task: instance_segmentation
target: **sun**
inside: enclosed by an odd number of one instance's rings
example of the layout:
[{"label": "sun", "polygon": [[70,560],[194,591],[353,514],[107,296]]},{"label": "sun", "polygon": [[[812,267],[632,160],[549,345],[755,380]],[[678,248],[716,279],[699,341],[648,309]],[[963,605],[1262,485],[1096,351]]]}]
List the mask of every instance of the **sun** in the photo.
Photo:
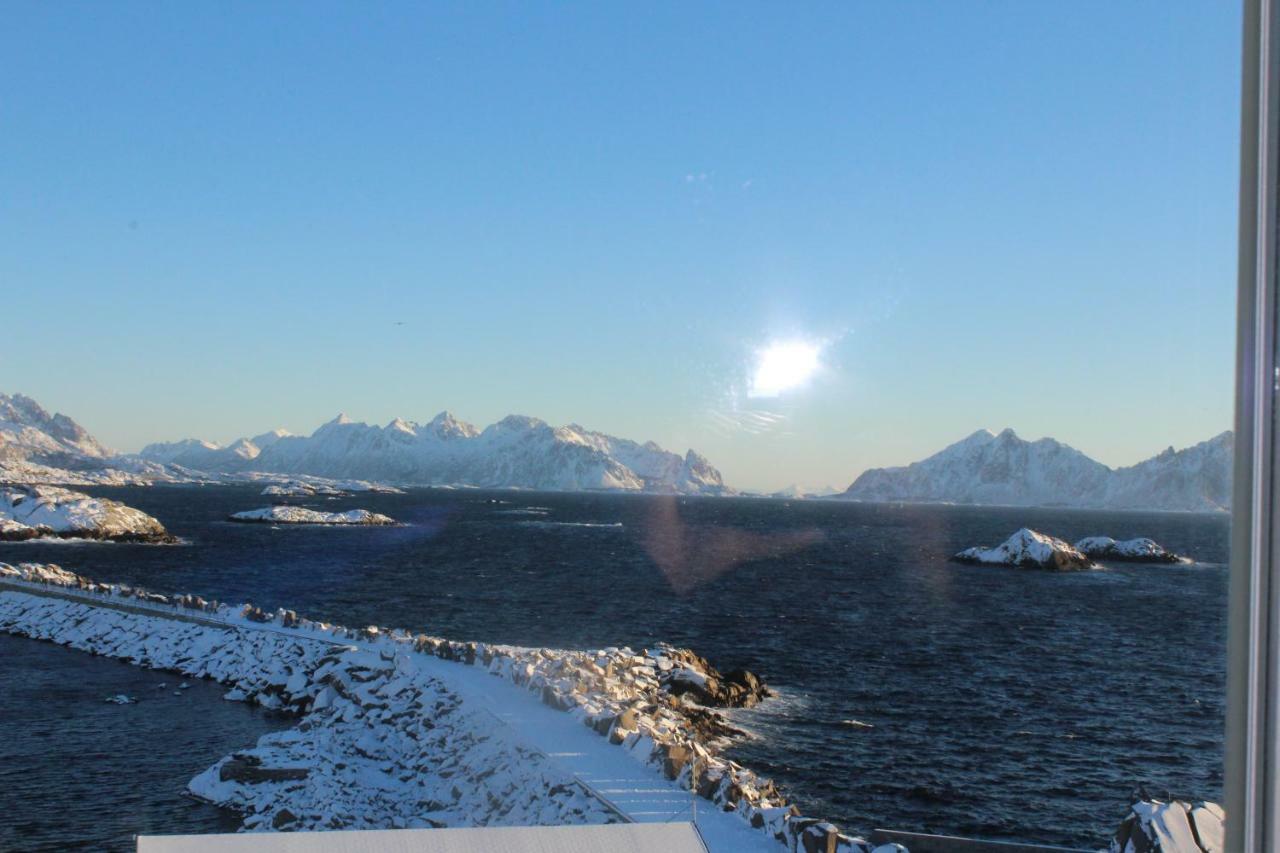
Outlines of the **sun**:
[{"label": "sun", "polygon": [[819,369],[821,348],[820,344],[799,340],[773,342],[759,351],[749,394],[753,397],[777,397],[783,393],[803,386]]}]

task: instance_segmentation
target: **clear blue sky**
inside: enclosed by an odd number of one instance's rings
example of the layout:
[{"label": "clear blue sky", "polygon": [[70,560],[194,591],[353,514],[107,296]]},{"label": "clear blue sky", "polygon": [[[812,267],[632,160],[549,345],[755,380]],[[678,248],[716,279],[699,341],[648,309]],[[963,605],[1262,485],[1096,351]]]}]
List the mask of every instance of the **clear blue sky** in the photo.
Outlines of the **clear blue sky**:
[{"label": "clear blue sky", "polygon": [[[658,4],[7,3],[0,43],[0,390],[27,392],[121,449],[192,435],[223,441],[276,426],[306,433],[341,410],[360,420],[427,419],[443,408],[482,425],[513,411],[704,452],[739,487],[845,485],[866,466],[910,462],[982,426],[1057,437],[1111,464],[1127,464],[1167,446],[1195,443],[1231,425],[1240,20],[1234,2],[1004,3]],[[823,370],[806,386],[775,399],[747,397],[753,353],[772,339],[821,340]]]}]

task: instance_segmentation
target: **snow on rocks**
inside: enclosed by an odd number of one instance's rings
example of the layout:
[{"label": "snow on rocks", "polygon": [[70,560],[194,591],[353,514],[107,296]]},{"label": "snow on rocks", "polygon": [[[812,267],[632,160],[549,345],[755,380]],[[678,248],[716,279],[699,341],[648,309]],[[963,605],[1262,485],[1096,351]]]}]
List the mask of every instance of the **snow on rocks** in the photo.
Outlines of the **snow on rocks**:
[{"label": "snow on rocks", "polygon": [[155,518],[119,502],[52,486],[0,487],[0,541],[17,541],[46,537],[91,539],[132,542],[170,543],[176,541]]},{"label": "snow on rocks", "polygon": [[[707,700],[745,703],[755,676],[722,676],[693,653],[668,647],[638,653],[627,647],[587,651],[563,651],[455,641],[374,627],[352,629],[309,620],[289,610],[265,611],[248,604],[236,608],[188,595],[166,596],[120,585],[100,584],[49,564],[0,565],[0,630],[230,685],[226,698],[302,714],[298,727],[264,736],[255,748],[230,755],[195,778],[189,788],[195,795],[242,810],[247,829],[311,829],[608,822],[617,814],[546,752],[532,746],[481,702],[465,702],[440,660],[475,668],[535,695],[545,706],[562,711],[639,763],[646,788],[669,784],[712,801],[742,833],[754,828],[790,848],[869,853],[873,847],[816,818],[805,817],[770,781],[715,753],[713,710],[690,703],[686,685],[700,681]],[[21,594],[26,585],[62,587],[60,597]],[[710,681],[733,687],[709,690]]]},{"label": "snow on rocks", "polygon": [[735,707],[750,708],[772,694],[753,673],[743,669],[734,670],[723,675],[706,660],[687,649],[678,649],[660,643],[654,660],[660,685],[672,696],[688,696],[701,705],[716,707]]},{"label": "snow on rocks", "polygon": [[314,525],[343,525],[388,526],[398,524],[395,520],[387,516],[360,509],[349,510],[344,512],[325,512],[287,505],[277,505],[269,507],[234,513],[228,517],[230,521],[254,523]]},{"label": "snow on rocks", "polygon": [[1140,793],[1136,796],[1109,847],[1110,853],[1207,853],[1221,853],[1225,850],[1224,837],[1224,811],[1218,804],[1210,802],[1190,803],[1178,800],[1162,801]]},{"label": "snow on rocks", "polygon": [[[261,494],[265,496],[290,497],[336,497],[362,492],[404,494],[403,490],[387,485],[360,480],[337,480],[325,478],[304,476],[296,478],[280,478],[264,488]],[[253,472],[247,476],[253,479],[262,479],[266,476]]]},{"label": "snow on rocks", "polygon": [[1153,540],[1146,538],[1137,538],[1119,541],[1103,536],[1092,536],[1080,540],[1074,544],[1074,548],[1090,558],[1102,560],[1147,563],[1162,563],[1166,564],[1192,562],[1190,559],[1166,550]]},{"label": "snow on rocks", "polygon": [[1027,568],[1038,568],[1056,571],[1070,571],[1097,568],[1088,557],[1066,542],[1027,528],[1021,528],[996,548],[973,547],[955,554],[952,559],[958,562],[976,564],[1013,566]]}]

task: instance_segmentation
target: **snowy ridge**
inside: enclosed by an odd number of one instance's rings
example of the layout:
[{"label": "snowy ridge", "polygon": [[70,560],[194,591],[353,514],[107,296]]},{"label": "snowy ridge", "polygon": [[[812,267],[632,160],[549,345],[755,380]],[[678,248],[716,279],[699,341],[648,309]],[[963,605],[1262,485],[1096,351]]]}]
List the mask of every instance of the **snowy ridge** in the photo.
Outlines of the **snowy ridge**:
[{"label": "snowy ridge", "polygon": [[1229,508],[1233,438],[1229,431],[1180,452],[1170,448],[1155,457],[1126,468],[1113,469],[1050,437],[1028,442],[1008,428],[997,435],[983,429],[925,459],[903,467],[871,469],[861,474],[839,498],[880,502],[950,503],[1019,506],[1054,506],[1191,511],[1221,511]]},{"label": "snowy ridge", "polygon": [[719,494],[727,492],[720,474],[705,458],[690,449],[683,458],[650,442],[641,444],[572,425],[555,428],[536,418],[512,415],[482,430],[443,411],[425,425],[397,418],[383,427],[354,422],[342,414],[305,437],[278,432],[238,441],[227,447],[196,440],[146,446],[140,455],[143,460],[221,474],[255,472],[373,480],[418,485],[462,485],[478,487],[553,490],[611,490]]},{"label": "snowy ridge", "polygon": [[[709,710],[687,704],[665,688],[676,670],[681,684],[712,681],[696,656],[665,649],[638,654],[627,648],[577,652],[458,642],[371,627],[359,631],[307,620],[283,609],[270,614],[248,605],[236,608],[187,595],[165,596],[119,585],[99,584],[51,565],[0,566],[0,630],[231,684],[229,697],[304,714],[297,729],[263,736],[256,748],[228,756],[191,782],[193,793],[247,811],[245,826],[252,829],[354,828],[517,823],[609,822],[616,813],[600,807],[554,762],[464,700],[468,690],[501,697],[537,695],[542,707],[564,711],[577,732],[593,732],[613,779],[636,771],[618,771],[617,760],[640,771],[640,801],[656,792],[686,808],[690,788],[719,807],[698,811],[699,827],[716,850],[813,849],[868,852],[872,846],[790,806],[772,783],[722,757],[698,734]],[[58,598],[21,592],[60,589]]]}]

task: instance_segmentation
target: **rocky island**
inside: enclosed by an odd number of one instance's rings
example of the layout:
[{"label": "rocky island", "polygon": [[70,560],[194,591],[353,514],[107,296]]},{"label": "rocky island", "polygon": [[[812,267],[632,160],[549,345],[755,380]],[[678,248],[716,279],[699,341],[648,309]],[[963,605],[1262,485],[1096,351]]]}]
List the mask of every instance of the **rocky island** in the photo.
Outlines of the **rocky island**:
[{"label": "rocky island", "polygon": [[954,555],[951,560],[961,563],[1043,569],[1053,571],[1074,571],[1094,569],[1098,566],[1086,555],[1064,541],[1027,528],[1021,528],[1000,545],[993,548],[978,546],[966,549]]},{"label": "rocky island", "polygon": [[1153,540],[1146,538],[1137,538],[1119,541],[1103,536],[1092,536],[1080,540],[1073,546],[1079,551],[1087,556],[1098,560],[1164,564],[1187,563],[1193,562],[1191,559],[1166,550]]},{"label": "rocky island", "polygon": [[399,523],[392,518],[363,509],[357,509],[340,512],[325,512],[287,505],[277,505],[234,513],[227,517],[229,521],[247,523],[314,525],[394,526]]},{"label": "rocky island", "polygon": [[177,541],[157,519],[117,501],[95,497],[56,486],[16,486],[0,488],[0,541],[23,541],[42,538],[73,538],[119,542],[172,543]]}]

